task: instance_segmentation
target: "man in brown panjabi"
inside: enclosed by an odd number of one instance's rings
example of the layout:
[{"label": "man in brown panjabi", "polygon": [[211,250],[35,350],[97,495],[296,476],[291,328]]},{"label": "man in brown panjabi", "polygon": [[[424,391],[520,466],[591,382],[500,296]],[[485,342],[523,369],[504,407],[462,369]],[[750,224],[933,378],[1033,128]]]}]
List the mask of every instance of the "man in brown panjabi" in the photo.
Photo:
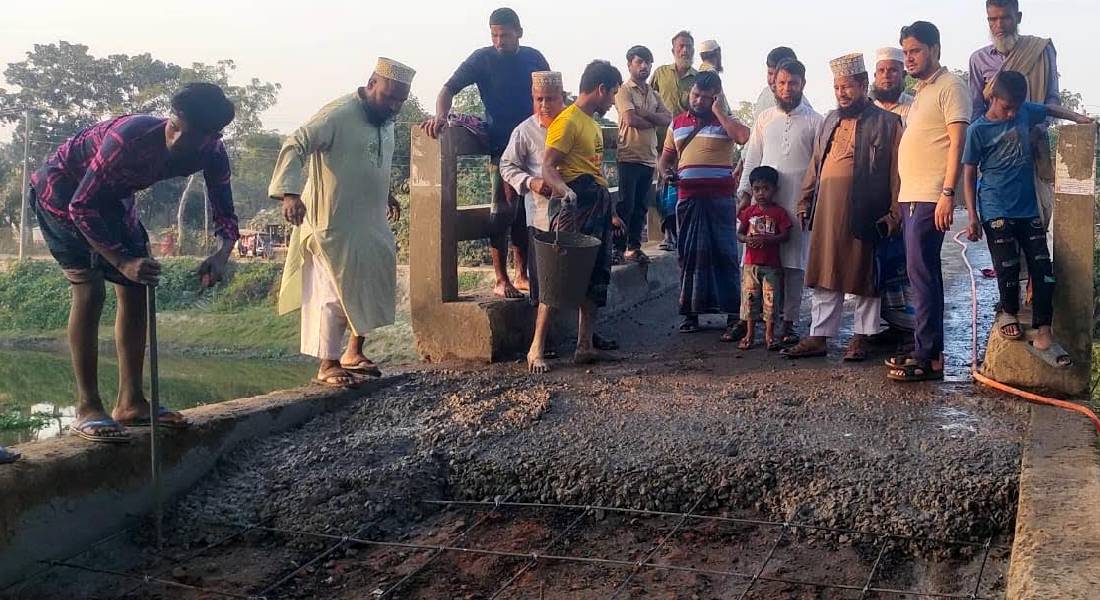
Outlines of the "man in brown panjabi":
[{"label": "man in brown panjabi", "polygon": [[806,286],[814,289],[812,301],[812,322],[809,337],[783,353],[788,359],[826,355],[827,339],[838,334],[846,293],[855,296],[854,335],[843,358],[849,361],[861,361],[867,357],[867,337],[879,332],[881,298],[876,284],[875,245],[898,231],[897,197],[900,184],[898,173],[898,148],[903,129],[901,117],[877,107],[868,97],[869,77],[861,54],[851,54],[830,61],[838,107],[829,113],[815,141],[813,159],[805,177],[798,212],[804,226],[811,231]]}]

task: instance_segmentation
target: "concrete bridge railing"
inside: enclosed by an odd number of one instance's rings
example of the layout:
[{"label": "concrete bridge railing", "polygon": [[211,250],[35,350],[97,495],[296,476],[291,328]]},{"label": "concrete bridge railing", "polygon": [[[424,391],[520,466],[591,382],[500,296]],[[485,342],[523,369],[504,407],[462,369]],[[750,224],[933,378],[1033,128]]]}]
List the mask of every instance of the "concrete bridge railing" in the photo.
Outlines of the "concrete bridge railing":
[{"label": "concrete bridge railing", "polygon": [[[458,281],[458,242],[489,238],[489,205],[458,206],[458,165],[460,156],[488,156],[489,151],[471,132],[459,127],[447,127],[436,140],[417,129],[412,130],[410,182],[411,204],[410,229],[410,310],[418,351],[424,359],[434,361],[453,358],[491,362],[526,349],[532,334],[535,310],[528,302],[503,300],[494,297],[460,296]],[[617,129],[603,128],[605,151],[614,151],[617,146]],[[617,196],[617,188],[612,188],[613,196]]]}]

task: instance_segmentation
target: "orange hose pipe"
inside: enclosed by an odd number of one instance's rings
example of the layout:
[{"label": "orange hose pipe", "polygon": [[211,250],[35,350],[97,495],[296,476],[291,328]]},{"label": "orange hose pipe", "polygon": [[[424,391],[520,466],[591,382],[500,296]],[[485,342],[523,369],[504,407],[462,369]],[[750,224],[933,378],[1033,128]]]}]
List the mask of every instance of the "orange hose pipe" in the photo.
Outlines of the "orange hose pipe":
[{"label": "orange hose pipe", "polygon": [[967,255],[968,245],[960,239],[965,234],[965,230],[957,233],[953,239],[961,248],[961,255],[968,270],[971,281],[972,301],[972,349],[971,374],[974,380],[989,387],[1018,397],[1033,403],[1052,406],[1080,413],[1091,421],[1098,434],[1100,434],[1100,418],[1088,407],[1080,404],[1043,396],[1022,390],[994,380],[979,373],[977,367],[977,297],[976,280],[972,266]]}]

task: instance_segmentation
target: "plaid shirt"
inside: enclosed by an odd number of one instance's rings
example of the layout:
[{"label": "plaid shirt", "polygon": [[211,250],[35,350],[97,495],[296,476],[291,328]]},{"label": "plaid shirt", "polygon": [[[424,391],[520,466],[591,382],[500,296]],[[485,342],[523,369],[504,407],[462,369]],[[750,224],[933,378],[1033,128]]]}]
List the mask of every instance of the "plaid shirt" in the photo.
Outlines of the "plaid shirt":
[{"label": "plaid shirt", "polygon": [[164,126],[168,120],[146,115],[126,115],[94,125],[79,132],[60,146],[31,179],[40,206],[49,213],[72,225],[97,248],[123,252],[123,243],[110,234],[106,223],[108,219],[120,219],[124,222],[123,234],[137,240],[143,239],[144,235],[132,194],[161,180],[203,172],[217,236],[230,241],[239,239],[238,220],[233,207],[229,158],[221,141],[215,140],[203,147],[193,156],[173,157],[165,146]]}]

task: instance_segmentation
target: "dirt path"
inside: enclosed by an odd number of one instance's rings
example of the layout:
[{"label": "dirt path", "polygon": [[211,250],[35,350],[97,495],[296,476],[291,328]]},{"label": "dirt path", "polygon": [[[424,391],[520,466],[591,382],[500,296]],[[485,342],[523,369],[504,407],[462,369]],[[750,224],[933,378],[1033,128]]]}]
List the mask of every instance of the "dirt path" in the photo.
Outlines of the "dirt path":
[{"label": "dirt path", "polygon": [[[173,509],[169,523],[172,557],[217,540],[228,531],[213,522],[264,523],[270,527],[432,544],[444,543],[473,522],[477,513],[441,511],[426,499],[502,499],[728,515],[945,539],[1010,542],[1015,511],[1021,437],[1026,427],[1026,408],[982,392],[965,382],[969,352],[969,281],[960,273],[956,247],[947,242],[949,383],[902,386],[886,382],[880,355],[860,366],[842,364],[837,340],[829,358],[792,363],[762,349],[745,352],[717,341],[721,318],[706,321],[716,328],[692,335],[678,334],[674,294],[656,298],[599,328],[621,342],[620,362],[580,369],[561,361],[547,377],[528,376],[521,362],[474,369],[418,368],[376,396],[236,453]],[[332,540],[254,532],[182,564],[153,558],[142,569],[196,585],[254,595],[330,545]],[[391,585],[427,559],[424,552],[349,545],[298,574],[268,597],[361,598]],[[804,580],[864,582],[876,553],[874,539],[800,530],[779,547],[769,573],[795,573]],[[740,571],[754,569],[773,540],[775,530],[691,522],[654,559]],[[917,586],[952,593],[970,593],[977,565],[973,552],[936,544],[892,547],[880,572],[882,585]],[[409,598],[487,598],[525,562],[519,559],[444,555],[393,597]],[[668,520],[598,515],[559,541],[569,552],[637,560],[671,527]],[[504,598],[604,598],[631,570],[554,563],[533,567]],[[507,511],[487,522],[466,543],[530,553],[555,539],[576,515]],[[636,577],[620,597],[717,598],[740,592],[745,582],[697,575],[649,573]],[[850,596],[774,583],[757,586],[749,598],[838,598]],[[994,552],[982,593],[996,594],[1003,584],[1005,552]],[[126,586],[82,587],[98,598],[125,597]],[[139,597],[200,598],[152,586]],[[988,304],[993,283],[982,282],[983,302]]]}]

